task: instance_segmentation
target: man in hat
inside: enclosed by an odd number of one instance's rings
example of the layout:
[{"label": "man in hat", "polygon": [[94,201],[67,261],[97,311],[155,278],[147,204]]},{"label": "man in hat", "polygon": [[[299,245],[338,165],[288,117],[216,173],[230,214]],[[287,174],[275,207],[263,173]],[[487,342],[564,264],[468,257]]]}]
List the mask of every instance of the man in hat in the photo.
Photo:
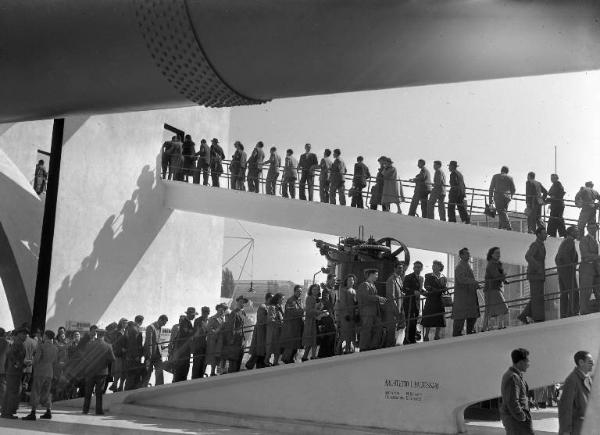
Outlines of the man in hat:
[{"label": "man in hat", "polygon": [[336,204],[336,194],[339,194],[339,199],[340,205],[346,205],[345,190],[345,177],[347,170],[344,161],[340,158],[341,153],[340,149],[334,149],[333,154],[334,160],[330,168],[330,189],[329,194],[330,204]]},{"label": "man in hat", "polygon": [[566,231],[566,236],[560,245],[555,258],[555,262],[557,269],[560,292],[560,317],[563,318],[573,316],[579,314],[579,293],[577,281],[577,272],[578,254],[575,245],[575,240],[578,235],[578,230],[576,226],[570,226]]},{"label": "man in hat", "polygon": [[145,376],[142,385],[147,387],[153,370],[155,371],[155,385],[164,385],[164,379],[162,367],[161,344],[160,346],[161,332],[162,328],[168,323],[168,317],[164,314],[159,316],[158,320],[150,324],[146,329],[144,348]]},{"label": "man in hat", "polygon": [[209,307],[205,306],[201,308],[201,316],[195,319],[194,322],[193,353],[192,379],[202,378],[205,374],[206,368],[207,337],[208,331],[208,323],[210,312]]},{"label": "man in hat", "polygon": [[210,148],[207,143],[205,139],[202,139],[200,144],[199,151],[195,154],[198,158],[197,163],[197,168],[194,174],[193,180],[195,184],[200,184],[200,174],[202,174],[203,181],[203,185],[208,185],[209,172],[210,164]]},{"label": "man in hat", "polygon": [[566,379],[563,386],[562,393],[558,406],[559,416],[559,435],[569,434],[570,435],[580,435],[582,431],[587,406],[590,396],[592,388],[592,373],[594,362],[592,355],[587,351],[583,350],[575,353],[574,360],[576,365],[574,369]]},{"label": "man in hat", "polygon": [[437,159],[434,163],[434,174],[432,187],[428,202],[427,218],[434,219],[434,210],[437,203],[438,212],[440,221],[446,221],[445,199],[446,193],[446,176],[441,168],[443,163]]},{"label": "man in hat", "polygon": [[424,159],[419,159],[418,162],[419,173],[412,179],[410,181],[415,183],[415,187],[409,210],[408,216],[415,216],[417,208],[420,202],[421,210],[421,217],[426,218],[428,217],[427,212],[427,203],[432,184],[430,172],[426,167],[426,163]]},{"label": "man in hat", "polygon": [[24,342],[29,332],[27,328],[21,327],[14,331],[13,336],[13,342],[8,351],[6,358],[6,390],[2,406],[2,412],[1,417],[8,419],[15,419],[19,418],[14,415],[18,410],[21,393],[21,381],[25,364],[26,350],[25,352]]},{"label": "man in hat", "polygon": [[329,174],[332,163],[331,154],[331,149],[325,149],[324,152],[323,157],[320,162],[319,167],[320,171],[319,175],[319,179],[320,201],[323,203],[329,203],[329,188],[330,184],[329,179]]},{"label": "man in hat", "polygon": [[187,380],[190,364],[191,349],[194,333],[193,320],[198,314],[194,307],[188,307],[185,313],[185,317],[180,318],[177,341],[174,345],[174,369],[173,382],[178,382]]},{"label": "man in hat", "polygon": [[509,204],[516,190],[513,179],[512,177],[508,175],[510,169],[506,166],[502,166],[500,173],[494,175],[491,181],[489,189],[489,204],[494,204],[499,218],[499,229],[505,229],[510,231],[512,229],[507,214]]},{"label": "man in hat", "polygon": [[360,352],[377,349],[381,347],[382,339],[382,306],[387,302],[386,298],[379,297],[375,284],[378,278],[378,269],[364,269],[365,281],[358,286],[356,293],[360,315],[360,333],[359,346]]},{"label": "man in hat", "polygon": [[466,195],[466,187],[464,181],[463,175],[457,170],[458,164],[456,161],[450,161],[448,166],[450,171],[450,187],[448,207],[448,220],[451,222],[456,222],[456,218],[455,209],[457,208],[462,222],[468,224],[471,222],[464,202]]},{"label": "man in hat", "polygon": [[598,229],[598,224],[594,222],[587,224],[588,234],[581,238],[579,245],[581,256],[581,262],[579,270],[580,288],[580,314],[588,314],[594,311],[590,303],[591,294],[594,293],[596,302],[600,301],[600,265],[599,246],[596,240],[596,236]]},{"label": "man in hat", "polygon": [[583,238],[586,225],[591,222],[596,222],[596,215],[599,204],[597,201],[600,201],[600,194],[593,188],[594,186],[593,182],[589,181],[585,183],[585,184],[575,196],[575,204],[581,208],[580,215],[578,221],[579,237]]},{"label": "man in hat", "polygon": [[210,153],[209,157],[211,173],[212,185],[214,187],[220,187],[219,179],[223,171],[222,161],[226,158],[223,150],[219,143],[218,138],[213,138],[211,142]]},{"label": "man in hat", "polygon": [[224,341],[223,354],[224,358],[229,362],[229,368],[228,372],[238,372],[240,369],[245,347],[245,334],[246,314],[243,308],[249,301],[245,296],[241,295],[235,299],[235,306],[227,316],[225,324],[223,328]]},{"label": "man in hat", "polygon": [[311,152],[311,144],[307,143],[305,146],[305,153],[300,156],[298,167],[299,172],[300,170],[301,176],[299,186],[299,200],[306,200],[305,189],[306,184],[308,184],[308,197],[309,201],[313,201],[315,168],[319,165],[316,154]]}]

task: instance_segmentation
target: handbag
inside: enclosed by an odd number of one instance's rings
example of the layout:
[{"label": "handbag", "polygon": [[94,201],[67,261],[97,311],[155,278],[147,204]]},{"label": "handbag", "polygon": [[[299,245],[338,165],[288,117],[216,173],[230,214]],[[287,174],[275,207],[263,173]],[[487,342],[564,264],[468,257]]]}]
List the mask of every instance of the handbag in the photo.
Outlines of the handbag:
[{"label": "handbag", "polygon": [[444,307],[452,307],[453,305],[453,300],[451,295],[442,295],[442,303]]},{"label": "handbag", "polygon": [[496,216],[496,209],[493,205],[489,205],[486,200],[484,214],[492,218],[495,218]]}]

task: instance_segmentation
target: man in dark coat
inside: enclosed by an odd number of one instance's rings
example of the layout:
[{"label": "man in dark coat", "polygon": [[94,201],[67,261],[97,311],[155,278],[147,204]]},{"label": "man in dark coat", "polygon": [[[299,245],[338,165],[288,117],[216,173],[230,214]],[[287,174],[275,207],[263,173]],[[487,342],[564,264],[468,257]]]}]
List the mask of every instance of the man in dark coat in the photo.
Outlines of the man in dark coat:
[{"label": "man in dark coat", "polygon": [[14,415],[18,410],[21,393],[21,380],[25,366],[25,357],[26,353],[25,349],[24,342],[29,332],[27,328],[22,327],[14,331],[13,342],[8,351],[6,358],[6,390],[2,406],[2,412],[1,417],[8,419],[15,419],[19,418]]},{"label": "man in dark coat", "polygon": [[259,193],[259,188],[262,171],[262,166],[264,161],[265,155],[263,149],[264,145],[262,141],[258,141],[256,145],[249,158],[247,162],[248,172],[247,176],[248,188],[249,192]]},{"label": "man in dark coat", "polygon": [[527,176],[526,189],[526,202],[528,210],[527,218],[528,233],[535,233],[536,229],[544,226],[542,219],[542,205],[545,203],[548,192],[539,181],[535,180],[535,172],[529,172]]},{"label": "man in dark coat", "polygon": [[502,377],[501,386],[501,392],[502,400],[500,408],[501,419],[507,435],[533,435],[532,421],[529,409],[528,387],[523,377],[529,366],[529,352],[525,349],[520,348],[511,351],[511,359],[513,364]]},{"label": "man in dark coat", "polygon": [[559,237],[566,237],[566,229],[563,216],[565,206],[564,202],[565,190],[557,174],[552,174],[551,177],[552,185],[548,192],[548,198],[546,202],[550,205],[550,214],[547,229],[548,235],[552,237],[557,237],[557,232]]},{"label": "man in dark coat", "polygon": [[528,265],[527,272],[527,277],[530,287],[530,300],[523,311],[518,317],[523,323],[528,323],[529,317],[535,322],[540,322],[545,320],[545,300],[544,295],[545,273],[545,263],[546,251],[544,243],[547,237],[546,229],[542,227],[538,227],[535,231],[536,239],[530,246],[525,256]]},{"label": "man in dark coat", "polygon": [[409,274],[404,278],[403,285],[403,292],[404,294],[402,304],[403,310],[407,321],[406,331],[403,344],[412,344],[416,343],[417,323],[420,311],[420,298],[423,287],[424,279],[421,275],[423,268],[422,262],[416,261],[413,265],[413,272]]},{"label": "man in dark coat", "polygon": [[194,333],[193,320],[198,314],[194,307],[188,307],[185,313],[185,317],[180,318],[178,334],[176,343],[174,343],[174,348],[173,352],[174,356],[174,367],[173,382],[178,382],[187,380],[190,364],[190,358],[192,351],[192,344]]},{"label": "man in dark coat", "polygon": [[92,393],[95,389],[96,405],[96,415],[103,415],[102,399],[104,391],[104,385],[108,372],[108,367],[115,359],[112,346],[103,339],[94,339],[86,345],[82,358],[84,366],[85,392],[82,414],[88,414],[91,402]]},{"label": "man in dark coat", "polygon": [[246,363],[246,368],[250,370],[256,366],[257,369],[265,367],[266,345],[267,319],[268,312],[266,308],[274,294],[267,292],[265,296],[265,303],[259,305],[257,312],[256,323],[253,331],[250,348],[250,358]]},{"label": "man in dark coat", "polygon": [[329,200],[330,204],[336,204],[336,194],[339,194],[339,199],[340,205],[346,205],[345,190],[345,177],[347,170],[344,161],[340,158],[341,152],[339,149],[334,149],[333,154],[334,160],[330,167],[329,178],[330,185],[329,190]]},{"label": "man in dark coat", "polygon": [[351,197],[351,207],[364,208],[363,194],[363,190],[367,185],[367,181],[371,176],[368,167],[364,164],[362,156],[358,156],[357,161],[354,166],[353,185],[352,187],[353,191]]},{"label": "man in dark coat", "polygon": [[202,173],[203,185],[207,186],[208,184],[209,173],[210,163],[210,148],[207,143],[205,139],[202,139],[200,144],[199,151],[195,155],[197,158],[197,162],[196,169],[194,172],[193,181],[196,185],[200,183],[200,176]]},{"label": "man in dark coat", "polygon": [[330,183],[329,172],[332,164],[331,153],[331,149],[325,149],[324,152],[323,157],[320,162],[319,167],[320,172],[319,175],[319,181],[320,201],[323,203],[329,203],[329,193]]},{"label": "man in dark coat", "polygon": [[283,349],[282,361],[287,364],[294,362],[297,350],[302,347],[303,320],[304,310],[304,305],[301,297],[303,289],[299,284],[294,287],[294,295],[287,300],[285,306],[284,316],[280,342]]},{"label": "man in dark coat", "polygon": [[578,254],[575,245],[575,239],[578,234],[578,230],[576,226],[570,226],[566,231],[566,237],[561,243],[555,257],[555,261],[557,269],[560,292],[560,317],[563,318],[573,316],[579,314],[579,297],[577,279],[577,272]]},{"label": "man in dark coat", "polygon": [[298,167],[298,171],[300,171],[299,196],[300,200],[306,200],[305,187],[308,183],[308,197],[309,201],[313,201],[314,189],[314,183],[315,169],[319,164],[316,154],[311,152],[311,144],[307,143],[305,146],[305,153],[300,156]]},{"label": "man in dark coat", "polygon": [[134,322],[129,322],[127,329],[125,333],[127,341],[127,345],[125,353],[125,365],[126,375],[125,390],[132,390],[141,387],[145,369],[141,361],[144,352],[143,347],[143,337],[140,328],[145,317],[138,315],[134,317]]},{"label": "man in dark coat", "polygon": [[192,139],[190,135],[186,135],[182,144],[183,166],[183,177],[186,182],[188,182],[188,178],[190,175],[194,176],[195,170],[194,164],[195,156],[195,144]]},{"label": "man in dark coat", "polygon": [[229,362],[228,369],[229,373],[240,371],[246,341],[245,338],[246,314],[243,308],[249,301],[245,296],[241,295],[235,299],[236,305],[227,316],[223,329],[223,350],[222,352],[223,358]]},{"label": "man in dark coat", "polygon": [[460,261],[455,268],[455,282],[453,304],[452,308],[453,328],[453,336],[461,336],[465,322],[466,320],[466,334],[475,334],[475,326],[477,318],[480,317],[480,312],[477,291],[480,287],[480,283],[475,279],[473,271],[469,263],[470,253],[467,248],[462,248],[459,252]]},{"label": "man in dark coat", "polygon": [[559,416],[559,435],[580,435],[581,433],[587,406],[592,388],[592,381],[591,374],[594,364],[593,356],[587,351],[578,351],[574,356],[576,367],[566,379],[563,386],[562,393],[558,406]]},{"label": "man in dark coat", "polygon": [[207,332],[208,334],[208,323],[210,312],[209,307],[205,306],[201,308],[201,316],[194,320],[194,332],[192,350],[193,354],[192,375],[192,379],[203,378],[206,370]]},{"label": "man in dark coat", "polygon": [[462,222],[468,224],[470,223],[470,218],[464,203],[466,195],[466,187],[462,173],[457,170],[458,164],[456,161],[450,161],[449,165],[450,175],[449,180],[450,188],[448,202],[448,218],[449,222],[456,222],[456,216],[455,211],[457,208]]},{"label": "man in dark coat", "polygon": [[427,207],[428,199],[432,186],[432,181],[430,171],[425,167],[426,163],[424,159],[419,159],[418,162],[419,173],[412,179],[410,181],[415,183],[415,187],[408,214],[410,216],[415,216],[419,203],[421,210],[421,217],[427,218]]},{"label": "man in dark coat", "polygon": [[386,298],[378,296],[377,290],[375,284],[378,278],[378,269],[367,269],[364,271],[365,277],[365,281],[358,286],[356,293],[360,316],[359,343],[360,352],[377,349],[381,347],[382,337],[382,307],[386,302]]},{"label": "man in dark coat", "polygon": [[212,184],[213,187],[220,187],[220,183],[219,179],[223,171],[223,167],[222,162],[225,158],[224,152],[222,148],[219,144],[217,138],[213,138],[211,142],[210,153],[210,164]]}]

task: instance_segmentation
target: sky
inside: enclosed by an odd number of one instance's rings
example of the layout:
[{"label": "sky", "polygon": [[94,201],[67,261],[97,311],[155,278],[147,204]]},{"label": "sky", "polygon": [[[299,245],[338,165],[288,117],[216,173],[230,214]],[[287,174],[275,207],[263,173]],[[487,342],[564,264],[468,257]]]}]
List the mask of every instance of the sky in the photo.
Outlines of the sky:
[{"label": "sky", "polygon": [[[432,160],[457,160],[468,186],[487,188],[492,177],[502,165],[508,165],[518,191],[523,191],[527,172],[534,170],[539,180],[548,187],[550,174],[554,171],[554,147],[557,146],[557,169],[569,197],[573,197],[585,181],[592,180],[599,184],[600,149],[600,71],[483,81],[276,100],[264,105],[234,108],[231,116],[230,141],[240,140],[250,150],[258,140],[263,140],[267,149],[274,145],[281,149],[293,148],[299,155],[306,142],[311,142],[313,151],[320,156],[324,148],[340,148],[347,165],[351,168],[357,155],[364,155],[366,164],[375,172],[377,158],[382,154],[392,157],[401,178],[412,178],[418,171],[416,163],[419,158],[425,159],[431,168]],[[315,234],[248,223],[242,224],[255,239],[253,279],[289,279],[299,283],[308,278],[325,263],[312,242],[315,237],[331,241],[337,238]],[[411,249],[412,258],[422,260],[428,266],[435,257],[445,261],[445,255]],[[227,239],[224,259],[241,247],[239,241]],[[236,223],[229,220],[226,224],[226,235],[234,235],[241,230]],[[245,272],[247,280],[250,272],[248,265]],[[402,240],[402,234],[391,235]]]}]

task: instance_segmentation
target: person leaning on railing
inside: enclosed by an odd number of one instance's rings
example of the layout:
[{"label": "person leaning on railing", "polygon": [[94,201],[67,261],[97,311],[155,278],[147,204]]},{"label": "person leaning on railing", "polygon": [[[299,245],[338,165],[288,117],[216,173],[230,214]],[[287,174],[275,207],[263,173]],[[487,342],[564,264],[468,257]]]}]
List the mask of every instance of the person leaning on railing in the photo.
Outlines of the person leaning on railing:
[{"label": "person leaning on railing", "polygon": [[555,262],[557,270],[560,293],[560,317],[563,318],[573,316],[579,314],[579,293],[577,281],[577,265],[579,261],[578,254],[575,245],[575,240],[578,235],[578,230],[576,226],[570,226],[566,231],[566,235],[564,239],[561,243],[555,257]]},{"label": "person leaning on railing", "polygon": [[202,139],[200,144],[199,151],[195,155],[197,158],[197,164],[195,172],[194,170],[193,182],[196,184],[200,184],[200,175],[202,175],[202,184],[207,187],[208,183],[210,164],[210,148],[207,144],[206,140]]},{"label": "person leaning on railing", "polygon": [[334,149],[333,154],[334,159],[330,168],[330,172],[329,183],[330,181],[329,200],[330,204],[336,204],[336,194],[339,194],[339,203],[344,206],[346,205],[345,188],[345,176],[347,171],[346,166],[342,158],[340,157],[341,153],[340,149]]},{"label": "person leaning on railing", "polygon": [[352,189],[350,196],[351,196],[351,207],[364,208],[363,194],[363,190],[367,185],[367,180],[371,177],[368,166],[363,162],[364,158],[361,156],[357,156],[357,161],[354,166],[354,171]]},{"label": "person leaning on railing", "polygon": [[413,179],[408,180],[415,183],[415,187],[408,214],[410,216],[415,216],[419,204],[420,204],[421,214],[421,218],[427,218],[427,205],[432,183],[430,171],[426,167],[426,163],[424,159],[418,159],[418,167],[420,171]]},{"label": "person leaning on railing", "polygon": [[224,152],[222,148],[219,144],[218,138],[213,138],[211,142],[210,153],[210,164],[212,184],[213,187],[220,187],[220,183],[219,179],[223,171],[223,167],[222,162],[225,158]]},{"label": "person leaning on railing", "polygon": [[281,159],[278,153],[276,147],[271,147],[270,152],[270,156],[266,163],[269,165],[266,181],[266,195],[276,195],[277,178],[279,177],[281,163]]},{"label": "person leaning on railing", "polygon": [[249,158],[247,163],[248,169],[247,179],[249,192],[259,193],[259,187],[262,170],[262,166],[264,161],[265,155],[263,149],[264,145],[262,141],[258,141],[256,145]]},{"label": "person leaning on railing", "polygon": [[590,181],[586,182],[584,187],[581,187],[580,191],[576,194],[575,201],[576,206],[581,208],[581,209],[578,221],[579,236],[581,239],[584,235],[585,228],[588,223],[596,222],[596,215],[600,199],[600,194],[593,188],[594,186],[593,182]]}]

